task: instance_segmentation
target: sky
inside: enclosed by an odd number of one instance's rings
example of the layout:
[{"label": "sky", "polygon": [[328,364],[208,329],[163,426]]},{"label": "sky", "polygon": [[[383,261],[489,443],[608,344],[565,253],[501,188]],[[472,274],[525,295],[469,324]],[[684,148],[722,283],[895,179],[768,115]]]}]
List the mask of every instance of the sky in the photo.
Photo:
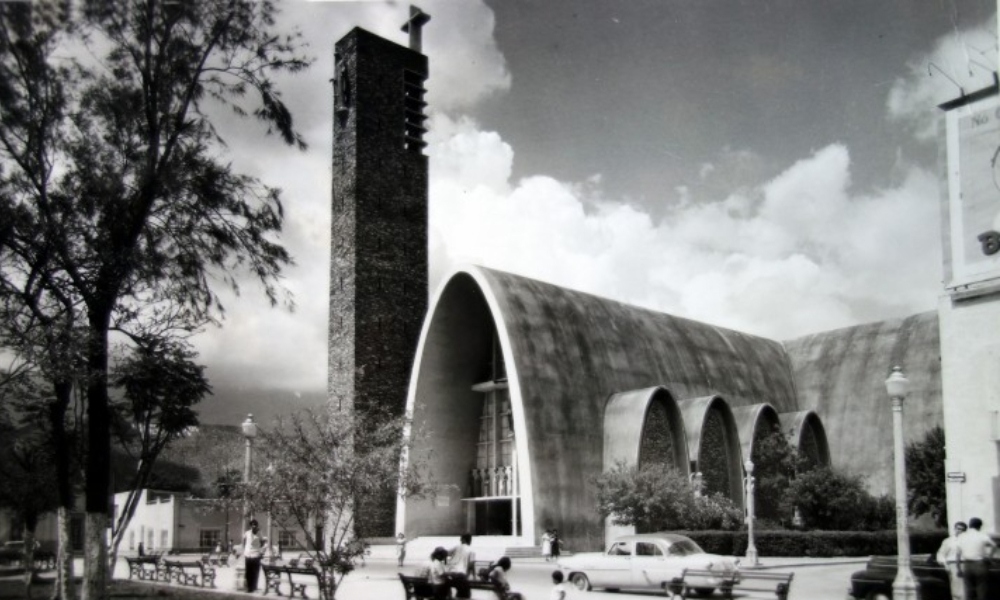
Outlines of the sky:
[{"label": "sky", "polygon": [[[520,274],[612,299],[778,340],[932,310],[942,289],[939,208],[942,185],[938,104],[990,84],[998,62],[996,0],[837,0],[423,0],[418,5],[433,18],[424,29],[424,51],[428,56],[431,293],[454,266],[471,263]],[[252,397],[281,407],[313,402],[325,394],[330,226],[333,44],[356,25],[404,45],[408,2],[284,0],[280,28],[299,28],[316,63],[307,71],[277,82],[310,148],[298,152],[221,113],[218,121],[234,166],[283,191],[286,221],[281,240],[295,257],[283,280],[296,306],[271,308],[254,284],[248,283],[237,297],[225,292],[226,318],[194,339],[216,391],[205,420],[236,423],[246,407],[229,399]]]}]

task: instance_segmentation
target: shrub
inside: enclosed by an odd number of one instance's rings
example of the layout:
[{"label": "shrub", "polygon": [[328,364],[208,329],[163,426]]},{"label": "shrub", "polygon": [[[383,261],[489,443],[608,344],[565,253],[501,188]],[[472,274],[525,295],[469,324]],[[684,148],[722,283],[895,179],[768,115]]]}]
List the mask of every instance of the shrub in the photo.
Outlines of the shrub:
[{"label": "shrub", "polygon": [[907,446],[905,451],[908,495],[908,511],[915,516],[929,513],[938,527],[946,527],[947,523],[945,480],[945,436],[942,427],[937,427],[928,431],[923,440]]},{"label": "shrub", "polygon": [[696,498],[694,489],[688,478],[675,468],[661,465],[648,465],[638,469],[619,462],[609,471],[591,481],[597,487],[598,511],[602,517],[610,518],[615,525],[635,526],[638,532],[685,529],[737,529],[742,523],[742,510],[727,498],[718,494]]},{"label": "shrub", "polygon": [[791,484],[785,501],[789,507],[798,507],[805,527],[815,529],[849,531],[853,530],[870,531],[894,526],[895,518],[892,501],[885,497],[875,498],[864,489],[863,478],[849,475],[829,467],[820,467],[798,475]]},{"label": "shrub", "polygon": [[[755,546],[762,557],[829,557],[848,556],[895,555],[897,551],[896,530],[870,531],[777,531],[755,531]],[[745,554],[748,541],[746,531],[681,531],[694,540],[707,552],[724,555],[741,556]],[[930,532],[910,532],[911,551],[915,554],[934,554],[947,534],[946,530]]]}]

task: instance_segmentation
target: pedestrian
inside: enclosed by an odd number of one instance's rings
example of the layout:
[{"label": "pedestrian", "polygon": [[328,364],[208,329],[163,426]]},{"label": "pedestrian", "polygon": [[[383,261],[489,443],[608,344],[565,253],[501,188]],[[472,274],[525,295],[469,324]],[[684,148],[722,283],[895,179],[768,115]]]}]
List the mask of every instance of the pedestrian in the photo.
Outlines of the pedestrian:
[{"label": "pedestrian", "polygon": [[141,540],[138,544],[138,549],[137,547],[138,555],[139,557],[143,557],[145,555],[144,546],[143,542]]},{"label": "pedestrian", "polygon": [[541,538],[541,552],[547,563],[551,560],[551,529],[546,529]]},{"label": "pedestrian", "polygon": [[511,562],[509,557],[504,556],[499,559],[489,575],[489,579],[502,587],[506,594],[507,600],[524,600],[524,596],[517,592],[510,591],[510,586],[505,573],[511,569]]},{"label": "pedestrian", "polygon": [[460,536],[460,544],[452,549],[449,553],[447,578],[450,585],[455,588],[457,598],[471,598],[471,590],[469,583],[470,573],[473,573],[475,556],[471,549],[472,534],[466,533]]},{"label": "pedestrian", "polygon": [[432,588],[435,600],[444,600],[450,597],[450,587],[446,578],[446,563],[448,556],[448,551],[443,547],[438,546],[431,554],[429,564],[425,567],[426,573],[426,577]]},{"label": "pedestrian", "polygon": [[568,596],[568,592],[566,584],[564,582],[564,574],[559,570],[554,570],[551,575],[554,586],[550,593],[550,600],[567,600]]},{"label": "pedestrian", "polygon": [[245,562],[245,572],[246,592],[256,592],[263,552],[263,546],[264,542],[259,532],[259,526],[257,520],[253,519],[249,523],[250,528],[245,533],[243,537],[243,554]]},{"label": "pedestrian", "polygon": [[403,532],[399,532],[396,537],[396,554],[398,566],[403,568],[406,555],[406,546],[407,542],[405,534]]},{"label": "pedestrian", "polygon": [[560,556],[561,548],[561,541],[559,537],[557,529],[553,529],[551,536],[551,556],[553,560],[558,560]]},{"label": "pedestrian", "polygon": [[989,563],[996,549],[996,544],[985,534],[981,532],[982,520],[975,516],[968,523],[969,529],[957,538],[957,549],[956,556],[959,574],[963,577],[966,600],[986,600],[991,599],[988,579]]},{"label": "pedestrian", "polygon": [[942,543],[936,555],[937,562],[943,566],[947,572],[950,584],[951,596],[953,600],[964,600],[964,587],[962,577],[958,575],[957,552],[957,538],[967,530],[967,526],[965,522],[959,521],[954,524],[953,535],[945,539]]}]

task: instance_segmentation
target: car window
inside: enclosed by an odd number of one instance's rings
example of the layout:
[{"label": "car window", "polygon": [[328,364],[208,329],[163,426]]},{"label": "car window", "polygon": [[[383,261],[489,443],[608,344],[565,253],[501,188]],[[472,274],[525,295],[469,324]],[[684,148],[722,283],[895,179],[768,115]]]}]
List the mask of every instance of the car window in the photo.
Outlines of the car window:
[{"label": "car window", "polygon": [[616,542],[609,547],[608,551],[608,555],[617,555],[615,556],[631,555],[631,551],[628,542]]},{"label": "car window", "polygon": [[686,540],[680,540],[671,544],[668,550],[668,554],[671,556],[686,556],[703,552],[703,550],[693,542]]},{"label": "car window", "polygon": [[663,554],[660,548],[656,544],[647,542],[636,542],[636,556],[662,556]]}]

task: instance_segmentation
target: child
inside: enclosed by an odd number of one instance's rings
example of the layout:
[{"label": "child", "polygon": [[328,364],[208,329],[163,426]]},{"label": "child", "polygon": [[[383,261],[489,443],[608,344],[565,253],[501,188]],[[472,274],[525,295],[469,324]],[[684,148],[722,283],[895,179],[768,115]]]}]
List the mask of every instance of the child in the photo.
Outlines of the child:
[{"label": "child", "polygon": [[566,584],[564,582],[564,576],[562,572],[558,570],[552,572],[552,580],[555,585],[554,586],[550,593],[550,600],[567,600],[568,596]]},{"label": "child", "polygon": [[396,551],[398,562],[398,567],[403,567],[406,554],[406,538],[404,533],[400,532],[397,534],[396,545]]}]

